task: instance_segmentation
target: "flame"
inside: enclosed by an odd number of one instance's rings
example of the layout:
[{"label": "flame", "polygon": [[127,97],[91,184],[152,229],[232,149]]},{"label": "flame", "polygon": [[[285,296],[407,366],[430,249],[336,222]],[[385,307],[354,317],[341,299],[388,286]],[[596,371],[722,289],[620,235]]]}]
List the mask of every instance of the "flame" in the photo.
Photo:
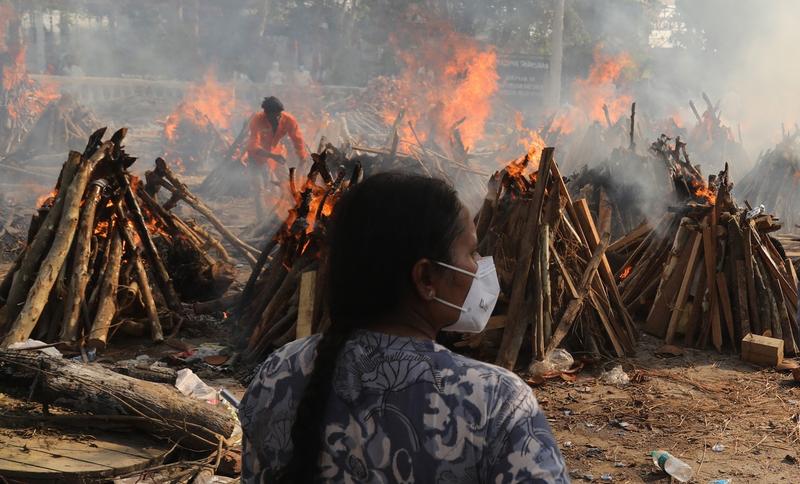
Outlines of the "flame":
[{"label": "flame", "polygon": [[800,171],[795,171],[793,174],[793,180],[795,184],[800,183]]},{"label": "flame", "polygon": [[627,114],[633,99],[629,94],[625,93],[624,74],[635,66],[631,56],[624,52],[617,55],[606,54],[601,44],[594,49],[594,61],[586,78],[573,80],[571,104],[556,116],[551,126],[551,130],[560,130],[564,135],[573,132],[577,127],[593,122],[599,122],[605,126],[606,118],[603,107],[607,106],[609,122],[614,123]]},{"label": "flame", "polygon": [[213,68],[205,74],[202,82],[193,85],[188,88],[182,101],[165,120],[163,134],[168,144],[163,157],[176,165],[180,172],[185,165],[185,161],[194,162],[194,156],[182,152],[196,145],[212,133],[218,136],[226,143],[231,143],[230,125],[236,106],[234,85],[219,83]]},{"label": "flame", "polygon": [[39,196],[36,201],[36,206],[40,208],[44,208],[46,206],[51,206],[58,192],[55,188],[52,191],[46,194]]},{"label": "flame", "polygon": [[108,236],[110,225],[109,221],[101,221],[96,224],[94,231],[94,235],[104,238]]},{"label": "flame", "polygon": [[401,127],[401,134],[404,139],[414,140],[414,136],[407,123],[412,123],[420,140],[436,142],[441,146],[448,146],[451,133],[456,126],[466,147],[471,147],[485,136],[485,125],[492,111],[491,100],[497,90],[496,53],[492,47],[482,45],[473,39],[455,31],[450,23],[434,19],[410,22],[390,36],[390,42],[402,64],[402,71],[396,80],[387,80],[379,87],[384,120],[389,124],[393,123],[401,107],[405,109],[405,120]]},{"label": "flame", "polygon": [[689,184],[690,184],[694,196],[699,199],[704,199],[712,205],[716,203],[716,192],[711,188],[707,186],[704,182],[695,180],[690,180]]},{"label": "flame", "polygon": [[626,266],[621,273],[618,280],[622,281],[626,279],[630,274],[632,270],[632,266]]},{"label": "flame", "polygon": [[[35,81],[29,77],[25,61],[26,53],[24,46],[20,46],[13,56],[13,62],[2,65],[2,86],[5,93],[5,106],[9,117],[13,120],[20,120],[24,117],[28,119],[35,119],[46,109],[47,105],[56,100],[60,97],[59,86],[57,82],[51,80]],[[12,53],[7,51],[2,53]]]}]

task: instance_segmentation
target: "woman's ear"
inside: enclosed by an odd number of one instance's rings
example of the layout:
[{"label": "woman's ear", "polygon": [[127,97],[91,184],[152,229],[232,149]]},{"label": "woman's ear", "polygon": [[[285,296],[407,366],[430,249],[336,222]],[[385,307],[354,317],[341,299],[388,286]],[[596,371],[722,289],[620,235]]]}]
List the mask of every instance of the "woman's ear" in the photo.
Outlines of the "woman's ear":
[{"label": "woman's ear", "polygon": [[434,264],[428,259],[420,259],[412,266],[411,275],[413,285],[417,295],[424,301],[431,301],[436,295],[434,284]]}]

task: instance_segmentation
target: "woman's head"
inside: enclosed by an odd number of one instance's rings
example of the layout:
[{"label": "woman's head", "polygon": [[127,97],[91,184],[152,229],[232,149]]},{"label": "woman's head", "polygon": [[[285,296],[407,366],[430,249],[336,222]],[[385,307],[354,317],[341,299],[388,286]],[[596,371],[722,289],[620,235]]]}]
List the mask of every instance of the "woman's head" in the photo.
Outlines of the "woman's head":
[{"label": "woman's head", "polygon": [[443,181],[421,176],[392,173],[374,175],[353,188],[337,203],[329,237],[329,288],[331,317],[334,325],[350,325],[365,326],[395,312],[412,309],[436,330],[453,323],[459,317],[459,311],[438,302],[436,298],[458,305],[462,304],[472,281],[470,277],[444,268],[435,262],[443,262],[473,272],[477,269],[476,260],[477,242],[473,223],[453,188]]},{"label": "woman's head", "polygon": [[316,465],[321,451],[325,410],[331,391],[337,357],[353,329],[405,314],[415,314],[410,324],[425,325],[424,332],[433,333],[457,320],[461,311],[435,300],[437,299],[459,306],[464,302],[472,282],[472,277],[436,264],[443,263],[474,273],[477,269],[477,243],[474,226],[453,188],[443,181],[420,176],[386,173],[372,176],[349,190],[336,205],[328,239],[329,276],[327,281],[331,322],[317,345],[314,366],[299,404],[291,432],[293,447],[292,458],[280,475],[279,482],[313,482],[317,473]]}]

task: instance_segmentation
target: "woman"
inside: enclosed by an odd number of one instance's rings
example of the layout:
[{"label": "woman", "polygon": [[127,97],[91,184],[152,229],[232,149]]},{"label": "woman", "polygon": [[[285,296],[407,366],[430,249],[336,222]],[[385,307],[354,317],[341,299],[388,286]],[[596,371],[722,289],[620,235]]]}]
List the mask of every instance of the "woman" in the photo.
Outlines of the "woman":
[{"label": "woman", "polygon": [[477,332],[484,328],[500,290],[491,258],[479,258],[474,224],[452,188],[443,181],[417,176],[379,173],[350,190],[337,204],[329,237],[329,306],[332,325],[323,333],[289,343],[268,357],[245,395],[239,411],[244,433],[243,482],[399,482],[406,483],[525,482],[548,483],[568,482],[563,460],[545,417],[529,387],[519,377],[504,369],[455,354],[434,342],[440,329]]}]

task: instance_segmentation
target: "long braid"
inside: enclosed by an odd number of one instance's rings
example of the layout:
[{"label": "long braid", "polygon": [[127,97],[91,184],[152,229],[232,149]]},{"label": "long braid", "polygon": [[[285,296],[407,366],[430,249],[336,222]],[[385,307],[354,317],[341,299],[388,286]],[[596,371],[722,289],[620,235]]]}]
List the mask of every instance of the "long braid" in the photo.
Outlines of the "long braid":
[{"label": "long braid", "polygon": [[307,385],[297,410],[294,424],[291,431],[293,446],[292,457],[285,470],[285,475],[281,475],[280,482],[291,483],[304,483],[313,482],[318,472],[317,459],[307,461],[307,457],[319,456],[322,449],[325,408],[331,393],[336,360],[341,350],[352,332],[352,327],[339,328],[332,325],[323,335],[317,347],[313,370],[308,379]]}]

